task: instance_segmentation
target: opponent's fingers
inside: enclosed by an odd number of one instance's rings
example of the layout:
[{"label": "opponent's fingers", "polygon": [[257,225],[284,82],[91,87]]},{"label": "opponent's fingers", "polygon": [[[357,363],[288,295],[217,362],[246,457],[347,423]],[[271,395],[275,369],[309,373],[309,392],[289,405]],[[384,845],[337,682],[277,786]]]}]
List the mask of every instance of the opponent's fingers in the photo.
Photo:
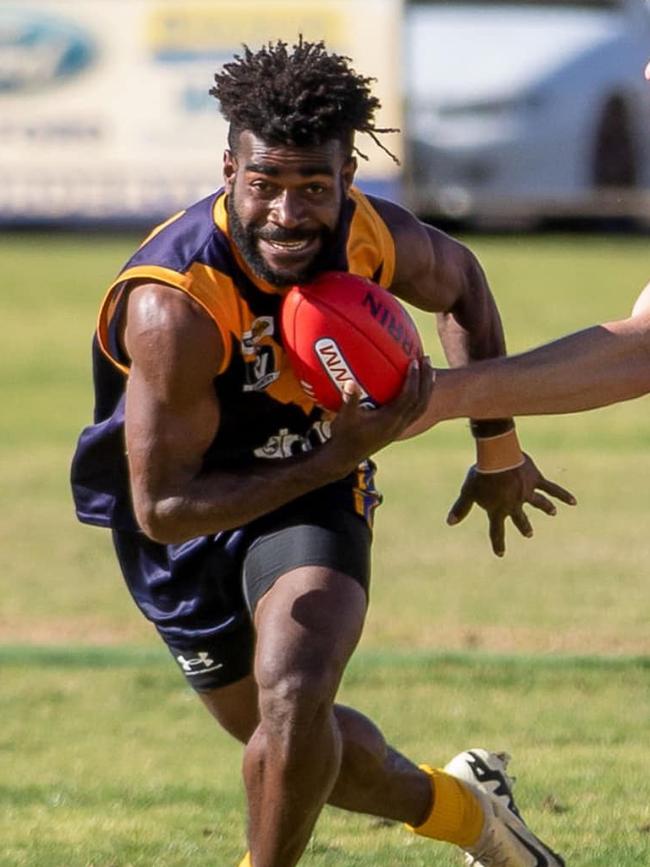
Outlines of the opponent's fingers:
[{"label": "opponent's fingers", "polygon": [[413,359],[409,364],[404,381],[398,394],[388,403],[384,405],[387,413],[394,414],[406,414],[413,406],[417,400],[419,392],[419,368],[417,359]]},{"label": "opponent's fingers", "polygon": [[424,392],[428,398],[433,390],[436,378],[436,371],[432,364],[430,357],[426,355],[418,359],[420,379],[420,390]]},{"label": "opponent's fingers", "polygon": [[489,520],[489,536],[494,554],[499,557],[503,557],[505,552],[505,521],[503,515],[490,515]]},{"label": "opponent's fingers", "polygon": [[573,494],[559,485],[542,477],[537,483],[535,487],[569,505],[576,505],[577,501]]},{"label": "opponent's fingers", "polygon": [[432,386],[432,378],[429,372],[428,383],[422,372],[421,359],[413,359],[409,365],[403,385],[400,392],[395,399],[384,406],[386,415],[393,418],[394,423],[402,430],[420,417],[428,405],[429,397]]},{"label": "opponent's fingers", "polygon": [[359,385],[354,379],[350,378],[343,383],[342,390],[342,399],[346,402],[355,397],[359,397],[361,392]]},{"label": "opponent's fingers", "polygon": [[557,513],[557,509],[554,503],[553,503],[545,496],[537,492],[533,492],[527,501],[532,506],[544,512],[550,516],[555,516]]},{"label": "opponent's fingers", "polygon": [[414,409],[414,419],[419,418],[428,407],[435,383],[435,371],[428,356],[418,359],[418,365],[417,369],[418,375],[418,390],[416,402]]},{"label": "opponent's fingers", "polygon": [[521,508],[511,514],[511,518],[515,526],[523,536],[529,538],[533,536],[533,528],[527,516]]},{"label": "opponent's fingers", "polygon": [[460,495],[450,509],[446,520],[448,525],[452,526],[460,522],[468,515],[472,508],[474,499],[462,493]]},{"label": "opponent's fingers", "polygon": [[359,386],[354,380],[348,379],[343,384],[341,391],[342,402],[338,412],[339,415],[343,417],[353,414],[356,410],[359,404],[361,393]]}]

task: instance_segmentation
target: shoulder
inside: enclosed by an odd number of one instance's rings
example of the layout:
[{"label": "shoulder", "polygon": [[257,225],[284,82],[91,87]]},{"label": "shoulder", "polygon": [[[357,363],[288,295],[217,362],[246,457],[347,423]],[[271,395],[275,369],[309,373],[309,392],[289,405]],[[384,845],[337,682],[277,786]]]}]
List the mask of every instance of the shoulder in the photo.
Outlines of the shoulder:
[{"label": "shoulder", "polygon": [[185,363],[205,369],[210,376],[214,376],[219,368],[224,351],[219,331],[202,306],[186,293],[174,287],[160,283],[146,282],[134,285],[129,294],[122,336],[123,345],[130,358],[148,364],[163,366],[171,361],[176,364]]},{"label": "shoulder", "polygon": [[136,321],[143,327],[166,332],[184,331],[202,327],[209,320],[201,305],[185,292],[173,286],[156,282],[134,281],[130,287],[128,303],[128,316],[132,321]]}]

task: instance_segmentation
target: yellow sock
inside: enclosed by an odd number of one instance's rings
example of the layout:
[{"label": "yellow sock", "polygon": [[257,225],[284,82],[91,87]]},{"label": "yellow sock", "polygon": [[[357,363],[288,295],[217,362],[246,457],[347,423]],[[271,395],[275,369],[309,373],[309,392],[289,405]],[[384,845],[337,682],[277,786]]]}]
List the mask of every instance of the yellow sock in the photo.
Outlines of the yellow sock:
[{"label": "yellow sock", "polygon": [[471,846],[477,842],[484,824],[484,813],[478,800],[467,786],[453,776],[439,769],[433,769],[426,765],[420,765],[421,769],[430,776],[433,796],[433,805],[429,815],[422,824],[416,827],[407,825],[410,830],[420,835],[452,843],[461,847]]},{"label": "yellow sock", "polygon": [[252,863],[251,859],[250,854],[248,851],[239,866],[240,867],[252,867]]}]

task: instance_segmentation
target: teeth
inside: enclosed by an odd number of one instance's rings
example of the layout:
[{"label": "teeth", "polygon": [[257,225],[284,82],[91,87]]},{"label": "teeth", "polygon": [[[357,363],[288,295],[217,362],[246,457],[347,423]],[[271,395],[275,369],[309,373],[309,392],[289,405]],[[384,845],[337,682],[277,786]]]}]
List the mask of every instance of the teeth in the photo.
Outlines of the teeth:
[{"label": "teeth", "polygon": [[270,245],[278,249],[282,249],[287,250],[287,249],[296,250],[307,246],[308,242],[309,241],[303,240],[288,242],[273,241],[269,241]]}]

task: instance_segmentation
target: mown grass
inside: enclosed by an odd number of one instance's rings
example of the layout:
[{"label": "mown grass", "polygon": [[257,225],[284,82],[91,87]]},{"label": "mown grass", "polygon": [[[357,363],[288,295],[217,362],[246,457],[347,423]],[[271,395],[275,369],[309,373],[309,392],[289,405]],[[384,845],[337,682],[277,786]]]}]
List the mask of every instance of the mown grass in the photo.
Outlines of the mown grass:
[{"label": "mown grass", "polygon": [[[520,420],[521,439],[546,474],[577,493],[578,508],[560,507],[556,519],[532,513],[536,537],[525,541],[509,530],[505,560],[490,555],[484,517],[477,512],[453,530],[443,520],[474,455],[465,422],[446,423],[416,440],[394,446],[381,455],[379,481],[387,500],[377,514],[372,603],[364,640],[344,685],[343,697],[377,718],[392,741],[419,761],[441,762],[469,744],[506,746],[515,756],[521,802],[534,825],[566,854],[571,867],[630,867],[650,862],[648,659],[650,655],[647,584],[650,405],[646,399],[584,415]],[[221,735],[183,683],[121,586],[107,533],[76,524],[68,493],[68,468],[75,437],[91,416],[89,346],[96,310],[105,286],[138,241],[135,237],[33,235],[0,238],[3,284],[0,302],[4,352],[0,376],[4,411],[0,415],[0,665],[0,865],[125,867],[129,865],[236,864],[242,852],[244,829],[238,747]],[[603,319],[624,316],[650,273],[646,238],[481,238],[470,239],[492,281],[513,352]],[[458,865],[457,855],[367,818],[326,811],[304,861],[316,865]],[[418,318],[434,358],[440,359],[431,324]]]},{"label": "mown grass", "polygon": [[[210,724],[203,709],[168,663],[165,651],[131,652],[116,649],[90,652],[72,650],[1,653],[3,730],[0,742],[0,864],[85,867],[236,865],[244,844],[243,802],[239,776],[240,748]],[[611,662],[577,658],[493,657],[483,654],[403,654],[361,652],[351,665],[340,697],[374,717],[394,744],[422,762],[444,763],[460,746],[486,743],[511,750],[519,800],[530,822],[565,854],[571,867],[608,867],[647,863],[650,852],[650,785],[644,756],[650,712],[647,660],[629,658]],[[316,865],[459,865],[457,850],[407,835],[399,826],[326,809],[303,862]]]}]

